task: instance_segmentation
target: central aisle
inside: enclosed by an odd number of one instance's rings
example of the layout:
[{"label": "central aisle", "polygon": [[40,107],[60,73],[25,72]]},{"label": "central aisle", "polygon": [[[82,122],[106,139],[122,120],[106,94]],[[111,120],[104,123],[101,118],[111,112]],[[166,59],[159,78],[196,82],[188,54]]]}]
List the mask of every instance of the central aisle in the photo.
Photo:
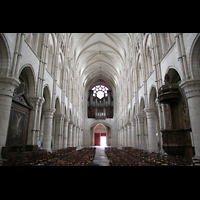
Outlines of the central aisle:
[{"label": "central aisle", "polygon": [[91,162],[94,164],[101,166],[110,166],[109,161],[105,153],[105,147],[99,146],[95,146],[96,148],[95,156],[93,161]]}]

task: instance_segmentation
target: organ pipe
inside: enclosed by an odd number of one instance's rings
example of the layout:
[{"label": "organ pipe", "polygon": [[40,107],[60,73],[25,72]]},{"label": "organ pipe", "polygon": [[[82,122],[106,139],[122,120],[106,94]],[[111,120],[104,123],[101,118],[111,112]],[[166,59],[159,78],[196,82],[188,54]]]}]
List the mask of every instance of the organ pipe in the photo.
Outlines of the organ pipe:
[{"label": "organ pipe", "polygon": [[95,107],[99,106],[97,104],[97,97],[95,100]]},{"label": "organ pipe", "polygon": [[106,118],[106,110],[104,106],[103,111],[103,117]]},{"label": "organ pipe", "polygon": [[97,118],[97,108],[95,108],[95,118]]},{"label": "organ pipe", "polygon": [[93,91],[91,90],[89,90],[90,98],[90,106],[92,106],[93,102]]},{"label": "organ pipe", "polygon": [[108,106],[110,106],[111,97],[110,93],[111,95],[111,91],[108,91]]}]

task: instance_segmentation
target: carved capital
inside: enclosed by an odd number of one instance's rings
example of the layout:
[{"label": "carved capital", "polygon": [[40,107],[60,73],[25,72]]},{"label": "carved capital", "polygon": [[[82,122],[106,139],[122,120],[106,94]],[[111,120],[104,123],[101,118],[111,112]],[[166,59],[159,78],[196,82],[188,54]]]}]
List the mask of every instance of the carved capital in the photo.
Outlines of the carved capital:
[{"label": "carved capital", "polygon": [[200,98],[200,80],[189,80],[191,81],[187,81],[180,84],[180,87],[184,89],[186,96],[187,99],[190,98],[199,96]]},{"label": "carved capital", "polygon": [[65,118],[65,122],[69,123],[70,121],[70,119],[66,117]]},{"label": "carved capital", "polygon": [[132,120],[134,121],[131,121],[131,126],[135,126],[136,124],[136,120]]},{"label": "carved capital", "polygon": [[55,117],[56,121],[58,122],[63,119],[64,119],[65,115],[61,114],[56,114]]},{"label": "carved capital", "polygon": [[13,95],[13,93],[16,87],[18,87],[20,83],[17,79],[5,77],[0,77],[0,86],[1,84],[0,90],[0,94],[3,95],[7,95],[12,97]]},{"label": "carved capital", "polygon": [[155,118],[156,116],[156,109],[154,108],[148,108],[144,109],[144,110],[146,114],[148,120],[149,117],[150,118]]},{"label": "carved capital", "polygon": [[33,107],[34,110],[37,104],[38,105],[40,101],[41,97],[30,97],[29,99]]},{"label": "carved capital", "polygon": [[144,117],[146,117],[142,114],[140,114],[136,116],[138,121],[140,122],[138,123],[144,123]]},{"label": "carved capital", "polygon": [[53,118],[54,112],[55,114],[56,109],[52,108],[50,109],[45,109],[44,112],[46,118],[49,118],[47,117],[52,118]]},{"label": "carved capital", "polygon": [[72,127],[73,127],[74,123],[71,121],[69,121],[69,126]]}]

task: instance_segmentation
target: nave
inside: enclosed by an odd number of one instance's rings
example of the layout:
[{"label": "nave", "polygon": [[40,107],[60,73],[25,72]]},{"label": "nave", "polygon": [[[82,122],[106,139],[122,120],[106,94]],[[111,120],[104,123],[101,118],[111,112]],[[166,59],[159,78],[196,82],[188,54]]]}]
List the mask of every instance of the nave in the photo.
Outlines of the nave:
[{"label": "nave", "polygon": [[[42,150],[34,153],[26,160],[33,165],[48,164],[43,158],[48,160],[60,151],[65,154],[69,153],[74,155],[81,153],[88,154],[87,149],[82,150],[79,148],[97,146],[102,139],[106,140],[106,145],[120,148],[116,150],[112,149],[122,161],[127,154],[123,152],[123,147],[132,147],[143,150],[132,150],[128,154],[132,154],[135,163],[135,153],[140,152],[138,159],[142,156],[143,152],[147,150],[151,153],[144,153],[148,160],[150,155],[160,153],[175,156],[189,157],[192,161],[200,159],[200,70],[200,33],[0,33],[0,159],[4,157],[3,153],[15,153],[16,162],[11,164],[18,165],[24,159],[18,154],[17,149],[26,148],[20,153],[25,154],[27,148],[32,149],[36,146]],[[77,152],[64,152],[67,147],[78,147]],[[58,165],[59,155],[54,165]],[[40,154],[44,154],[40,163]]]}]

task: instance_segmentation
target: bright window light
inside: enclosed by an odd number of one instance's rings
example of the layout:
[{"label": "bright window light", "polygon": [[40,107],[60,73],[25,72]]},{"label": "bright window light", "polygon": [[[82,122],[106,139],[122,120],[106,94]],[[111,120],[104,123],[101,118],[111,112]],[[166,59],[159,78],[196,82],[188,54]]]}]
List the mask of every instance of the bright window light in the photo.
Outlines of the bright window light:
[{"label": "bright window light", "polygon": [[104,97],[104,92],[106,97],[107,95],[108,97],[107,92],[109,89],[106,87],[102,85],[98,85],[96,86],[93,88],[92,87],[93,92],[93,96],[97,96],[100,100],[101,99]]},{"label": "bright window light", "polygon": [[104,97],[104,92],[100,91],[97,92],[97,96],[100,100],[101,99]]}]

